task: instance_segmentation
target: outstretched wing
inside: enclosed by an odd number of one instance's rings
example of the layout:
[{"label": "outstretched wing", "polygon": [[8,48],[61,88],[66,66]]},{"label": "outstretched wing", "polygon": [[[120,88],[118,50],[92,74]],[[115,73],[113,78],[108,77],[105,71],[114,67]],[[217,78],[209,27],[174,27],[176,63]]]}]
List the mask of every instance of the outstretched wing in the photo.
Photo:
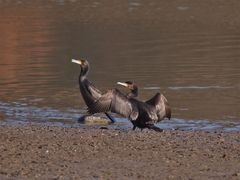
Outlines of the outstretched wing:
[{"label": "outstretched wing", "polygon": [[89,80],[85,80],[86,85],[85,83],[85,85],[88,90],[92,96],[96,99],[100,98],[102,96],[102,92],[93,85]]},{"label": "outstretched wing", "polygon": [[157,94],[150,99],[145,102],[150,105],[155,107],[156,111],[157,111],[158,121],[160,121],[164,119],[166,116],[169,120],[171,117],[171,109],[167,100],[162,94],[158,93],[155,93]]},{"label": "outstretched wing", "polygon": [[82,80],[79,75],[79,85],[80,91],[85,102],[88,107],[92,105],[97,99],[101,97],[102,93],[87,79]]},{"label": "outstretched wing", "polygon": [[118,90],[116,89],[114,89],[107,92],[107,93],[103,95],[88,108],[89,113],[93,113],[106,112],[110,111],[121,115],[125,117],[129,118],[132,120],[136,120],[138,116],[138,110],[135,104],[132,102],[123,94]]}]

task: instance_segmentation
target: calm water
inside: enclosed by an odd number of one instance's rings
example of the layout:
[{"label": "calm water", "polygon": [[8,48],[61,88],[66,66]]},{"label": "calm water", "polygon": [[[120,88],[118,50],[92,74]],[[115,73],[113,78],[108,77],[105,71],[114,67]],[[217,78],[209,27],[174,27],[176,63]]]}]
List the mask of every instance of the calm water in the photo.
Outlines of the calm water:
[{"label": "calm water", "polygon": [[[73,58],[87,58],[91,65],[90,78],[102,91],[116,87],[116,81],[134,80],[140,87],[139,99],[146,100],[159,91],[167,97],[173,109],[173,121],[165,121],[159,125],[164,128],[202,129],[240,130],[240,64],[239,60],[240,54],[240,33],[234,33],[230,31],[201,31],[188,29],[181,31],[165,26],[166,19],[158,20],[159,24],[138,17],[142,15],[137,10],[141,8],[147,12],[159,8],[157,5],[147,7],[139,1],[130,1],[109,6],[101,4],[100,1],[77,1],[73,0],[65,1],[7,1],[0,1],[0,117],[1,123],[44,123],[58,125],[80,126],[76,121],[81,114],[85,112],[84,105],[78,89],[78,81],[79,67],[69,61]],[[119,118],[116,127],[131,127],[126,119]],[[177,12],[188,10],[188,6],[178,6],[173,10]]]}]

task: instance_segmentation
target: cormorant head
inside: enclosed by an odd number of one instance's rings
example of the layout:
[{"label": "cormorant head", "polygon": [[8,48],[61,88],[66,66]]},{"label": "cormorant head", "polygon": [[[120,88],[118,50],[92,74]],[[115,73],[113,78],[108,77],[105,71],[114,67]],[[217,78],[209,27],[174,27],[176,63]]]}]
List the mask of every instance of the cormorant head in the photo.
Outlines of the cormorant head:
[{"label": "cormorant head", "polygon": [[125,87],[126,87],[131,90],[131,93],[128,94],[128,96],[135,97],[139,96],[138,95],[138,87],[134,82],[130,81],[125,81],[127,82],[122,83],[124,82],[117,82],[117,84],[121,85]]},{"label": "cormorant head", "polygon": [[75,63],[79,64],[81,68],[82,72],[82,74],[87,74],[87,73],[89,70],[89,64],[87,60],[85,60],[79,59],[81,60],[72,59],[72,62]]}]

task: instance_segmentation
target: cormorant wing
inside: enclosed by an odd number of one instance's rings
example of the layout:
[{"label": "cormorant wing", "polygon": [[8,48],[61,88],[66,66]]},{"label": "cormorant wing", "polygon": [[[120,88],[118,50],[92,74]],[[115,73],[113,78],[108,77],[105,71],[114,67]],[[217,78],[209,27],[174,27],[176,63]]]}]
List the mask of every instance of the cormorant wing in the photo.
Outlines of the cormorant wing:
[{"label": "cormorant wing", "polygon": [[152,106],[154,106],[157,112],[158,118],[159,121],[165,118],[166,117],[170,119],[171,117],[171,109],[167,100],[162,94],[158,93],[155,93],[157,94],[150,99],[146,101],[146,103]]},{"label": "cormorant wing", "polygon": [[106,94],[102,95],[97,101],[88,108],[89,113],[93,113],[106,112],[111,111],[111,112],[119,114],[132,120],[136,120],[138,116],[138,110],[135,104],[130,101],[127,97],[118,90],[116,89],[112,89],[114,90],[109,90]]},{"label": "cormorant wing", "polygon": [[91,95],[96,99],[100,98],[102,96],[102,92],[95,87],[90,81],[86,79],[85,82],[85,86]]},{"label": "cormorant wing", "polygon": [[144,102],[148,104],[150,105],[155,106],[156,106],[160,100],[160,98],[161,94],[159,93],[155,93],[157,94],[148,100]]}]

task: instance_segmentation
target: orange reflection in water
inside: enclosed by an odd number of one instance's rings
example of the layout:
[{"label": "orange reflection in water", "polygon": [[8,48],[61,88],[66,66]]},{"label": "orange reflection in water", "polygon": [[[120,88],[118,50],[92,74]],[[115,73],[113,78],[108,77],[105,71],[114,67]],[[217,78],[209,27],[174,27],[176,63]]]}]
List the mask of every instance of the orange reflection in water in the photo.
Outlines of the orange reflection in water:
[{"label": "orange reflection in water", "polygon": [[51,22],[51,18],[47,18],[44,15],[43,9],[30,9],[22,7],[14,7],[5,11],[1,11],[0,30],[0,36],[1,40],[0,47],[0,81],[2,90],[0,92],[0,96],[8,96],[14,90],[15,94],[30,90],[24,87],[29,83],[33,85],[41,84],[37,81],[48,81],[47,79],[43,78],[48,72],[47,64],[45,63],[47,58],[51,56],[55,48],[51,43],[54,37],[52,34],[50,26],[52,26]]}]

